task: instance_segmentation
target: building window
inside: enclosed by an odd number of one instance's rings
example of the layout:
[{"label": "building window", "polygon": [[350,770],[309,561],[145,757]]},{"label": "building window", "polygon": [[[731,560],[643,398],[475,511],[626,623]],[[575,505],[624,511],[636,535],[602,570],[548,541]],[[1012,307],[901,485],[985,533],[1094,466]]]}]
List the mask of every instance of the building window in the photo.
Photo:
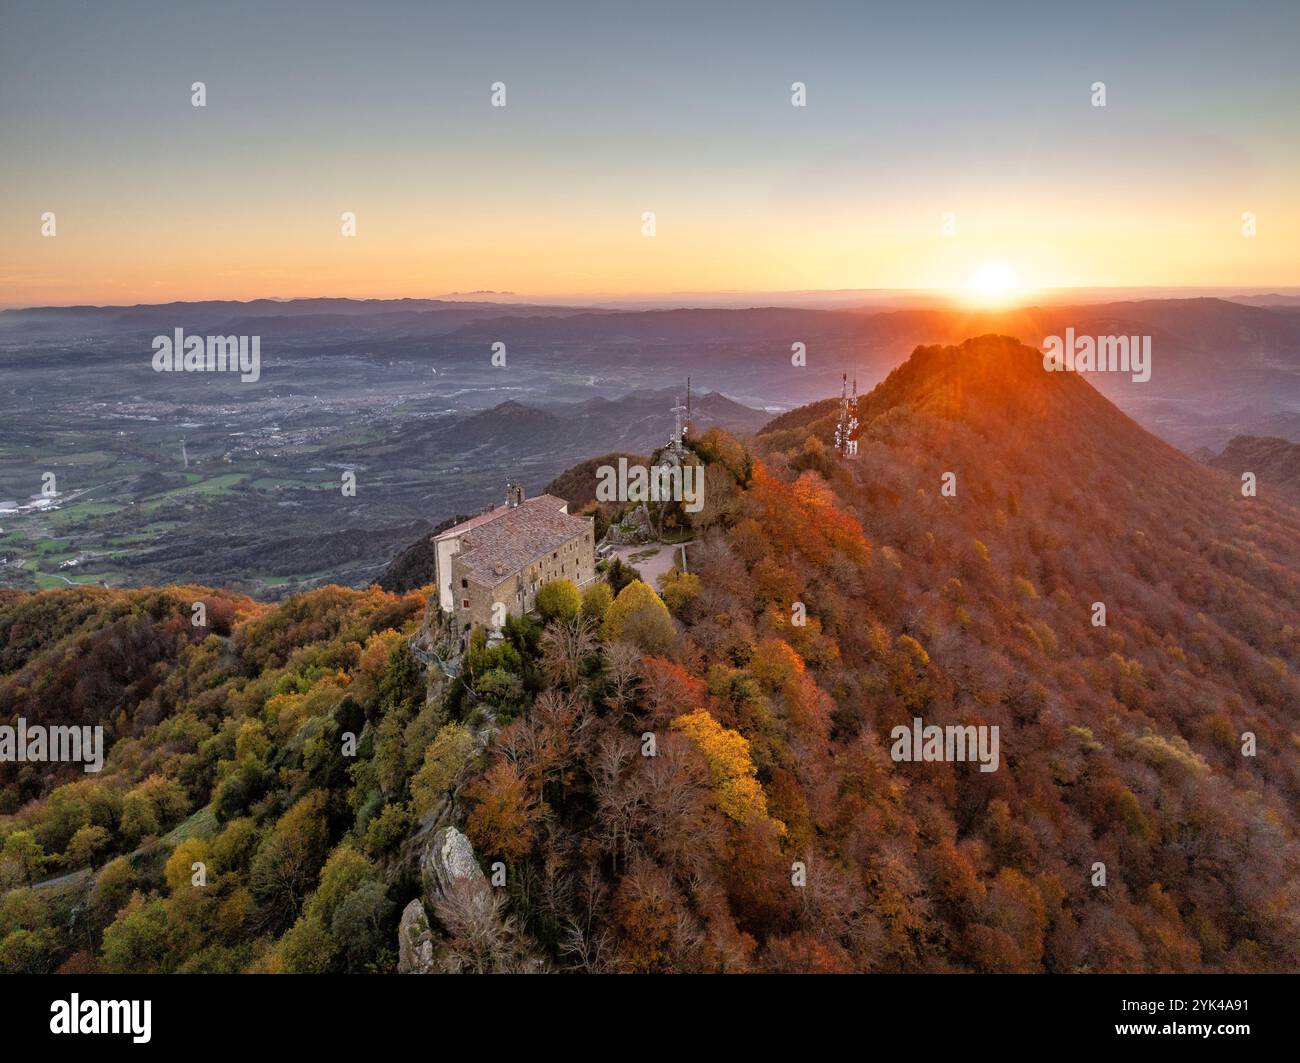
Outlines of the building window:
[{"label": "building window", "polygon": [[470,603],[469,599],[462,599],[462,608],[467,609],[470,607]]},{"label": "building window", "polygon": [[468,588],[468,582],[466,578],[463,578],[461,582],[462,588]]}]

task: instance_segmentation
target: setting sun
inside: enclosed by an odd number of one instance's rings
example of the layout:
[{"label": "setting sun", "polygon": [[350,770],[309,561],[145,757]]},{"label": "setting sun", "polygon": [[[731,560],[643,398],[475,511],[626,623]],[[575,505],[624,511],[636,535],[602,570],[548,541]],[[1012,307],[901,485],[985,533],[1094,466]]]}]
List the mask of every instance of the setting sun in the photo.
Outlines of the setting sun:
[{"label": "setting sun", "polygon": [[1014,270],[1006,264],[990,262],[981,265],[970,278],[967,287],[985,300],[1002,298],[1020,286]]}]

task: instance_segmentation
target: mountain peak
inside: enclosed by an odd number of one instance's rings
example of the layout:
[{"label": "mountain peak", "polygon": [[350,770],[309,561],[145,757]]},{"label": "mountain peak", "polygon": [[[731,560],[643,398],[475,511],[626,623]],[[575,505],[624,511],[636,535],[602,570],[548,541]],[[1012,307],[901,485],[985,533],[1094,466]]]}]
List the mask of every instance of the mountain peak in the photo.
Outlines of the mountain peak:
[{"label": "mountain peak", "polygon": [[871,393],[872,405],[882,400],[889,405],[905,404],[943,414],[969,414],[983,407],[997,408],[1007,414],[1019,412],[1042,418],[1058,406],[1075,401],[1088,401],[1085,392],[1101,398],[1075,374],[1046,370],[1043,353],[1007,335],[987,334],[950,346],[924,346],[916,348],[910,358]]},{"label": "mountain peak", "polygon": [[[859,420],[865,432],[871,421],[893,411],[962,422],[983,434],[1006,430],[1011,425],[1038,426],[1057,439],[1098,429],[1157,442],[1076,373],[1046,370],[1043,353],[1009,336],[988,333],[953,345],[920,346],[859,402]],[[762,433],[809,428],[826,440],[833,435],[839,398],[830,398],[786,413],[767,424]]]}]

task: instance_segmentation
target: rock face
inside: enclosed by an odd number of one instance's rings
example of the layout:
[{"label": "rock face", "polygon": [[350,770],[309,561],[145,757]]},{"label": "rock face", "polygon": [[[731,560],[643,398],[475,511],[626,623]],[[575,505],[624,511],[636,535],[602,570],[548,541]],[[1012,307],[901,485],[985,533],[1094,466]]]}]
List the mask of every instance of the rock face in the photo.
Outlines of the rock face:
[{"label": "rock face", "polygon": [[464,881],[484,890],[489,888],[487,880],[477,863],[473,849],[467,837],[453,826],[446,826],[435,831],[421,857],[421,876],[426,894],[431,902],[441,897],[445,898],[457,883]]},{"label": "rock face", "polygon": [[606,533],[605,542],[612,545],[623,545],[644,543],[654,539],[654,531],[647,507],[643,502],[625,514],[620,522],[610,526]]},{"label": "rock face", "polygon": [[452,825],[436,829],[421,854],[420,868],[425,900],[414,900],[404,909],[399,929],[399,971],[403,973],[533,972],[545,969],[544,961],[504,909],[504,897],[494,891],[479,866],[469,840]]},{"label": "rock face", "polygon": [[398,972],[405,974],[430,974],[435,968],[435,942],[427,914],[421,901],[414,898],[403,911],[399,926],[399,947]]}]

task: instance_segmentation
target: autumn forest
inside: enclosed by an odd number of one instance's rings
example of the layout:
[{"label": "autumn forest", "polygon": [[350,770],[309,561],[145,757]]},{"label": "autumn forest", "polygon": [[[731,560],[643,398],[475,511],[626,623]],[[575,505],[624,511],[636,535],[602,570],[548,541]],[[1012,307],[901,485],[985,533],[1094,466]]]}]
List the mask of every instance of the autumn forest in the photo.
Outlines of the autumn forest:
[{"label": "autumn forest", "polygon": [[[1199,464],[1147,433],[1077,375],[1043,373],[1040,354],[1006,337],[984,336],[952,347],[920,347],[861,402],[858,456],[836,454],[836,399],[799,408],[740,438],[719,429],[688,433],[689,461],[702,466],[707,502],[697,513],[666,501],[658,519],[694,539],[688,563],[649,584],[619,561],[583,589],[556,580],[493,641],[478,631],[455,669],[439,667],[435,589],[318,588],[269,604],[210,587],[0,591],[0,722],[103,726],[104,771],[43,763],[0,763],[0,970],[11,972],[1262,972],[1300,969],[1300,568],[1300,509],[1267,490],[1245,498],[1233,474]],[[998,729],[1000,765],[897,760],[890,733],[923,722]],[[449,865],[429,850],[461,836],[489,887],[471,894],[439,878]],[[596,501],[573,475],[575,504],[607,528],[618,506]]]}]

